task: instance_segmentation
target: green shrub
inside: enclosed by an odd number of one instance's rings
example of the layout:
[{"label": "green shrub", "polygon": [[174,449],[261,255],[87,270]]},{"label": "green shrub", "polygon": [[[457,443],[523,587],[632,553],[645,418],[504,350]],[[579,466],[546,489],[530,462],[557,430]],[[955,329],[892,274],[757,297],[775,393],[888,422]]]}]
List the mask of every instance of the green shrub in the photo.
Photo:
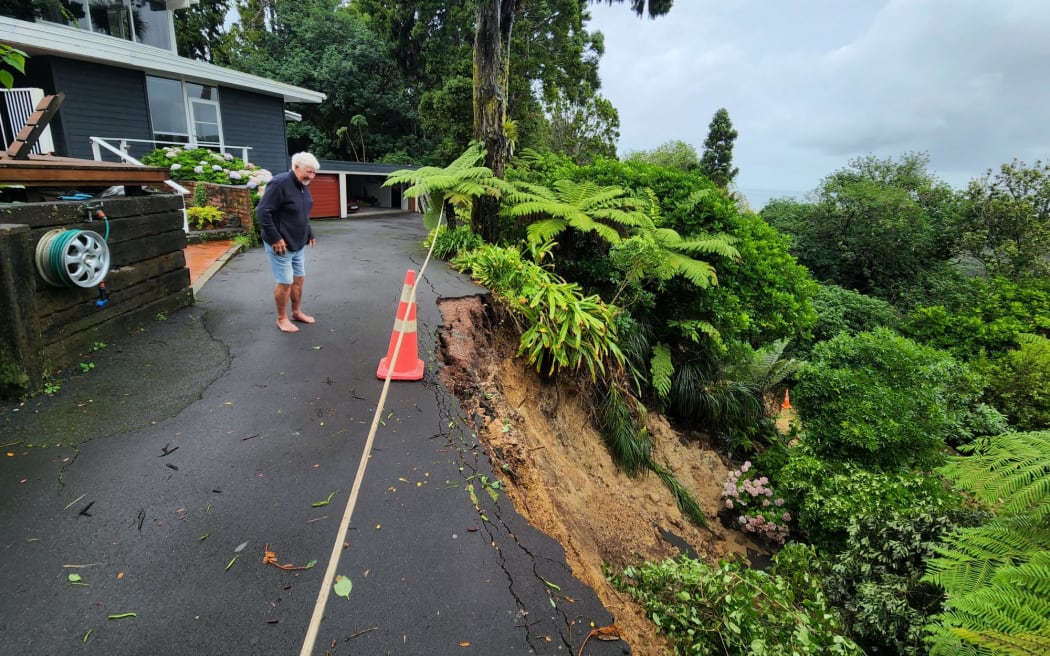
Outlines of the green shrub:
[{"label": "green shrub", "polygon": [[993,359],[1015,347],[1018,335],[1023,333],[1046,334],[1050,327],[1050,279],[1035,278],[1019,283],[1000,278],[985,279],[973,277],[946,293],[948,297],[939,302],[917,307],[908,314],[901,330],[904,334],[922,343],[949,351],[958,356],[968,359],[984,354]]},{"label": "green shrub", "polygon": [[211,206],[194,206],[186,208],[187,219],[191,227],[197,230],[207,230],[222,226],[226,223],[226,218],[223,212],[218,208]]},{"label": "green shrub", "polygon": [[1034,335],[1021,335],[1017,348],[1006,353],[992,368],[990,375],[989,395],[993,403],[1010,418],[1011,425],[1017,430],[1027,431],[1050,427],[1050,338]]},{"label": "green shrub", "polygon": [[195,185],[192,201],[192,207],[205,207],[208,203],[208,189],[203,183]]},{"label": "green shrub", "polygon": [[851,640],[843,635],[835,614],[828,606],[814,567],[815,553],[803,545],[789,545],[774,558],[774,569],[768,573],[749,568],[737,562],[724,561],[714,566],[686,557],[625,568],[622,573],[609,575],[612,584],[639,602],[660,631],[671,639],[675,654],[697,656],[736,654],[756,656],[847,655],[863,654]]},{"label": "green shrub", "polygon": [[847,547],[849,527],[853,521],[869,515],[886,516],[895,512],[903,513],[918,507],[932,514],[960,506],[961,498],[946,488],[939,477],[923,472],[914,472],[901,469],[890,471],[872,471],[855,463],[825,461],[806,452],[805,446],[788,449],[787,464],[771,475],[788,506],[795,509],[796,528],[802,538],[831,553],[836,553]]},{"label": "green shrub", "polygon": [[888,327],[896,330],[902,320],[893,305],[884,300],[869,296],[831,284],[824,284],[819,286],[813,298],[813,304],[817,317],[813,330],[813,342],[825,341],[843,332],[854,334],[873,330],[879,327]]},{"label": "green shrub", "polygon": [[469,225],[461,225],[451,229],[443,229],[437,232],[432,231],[428,236],[427,247],[433,242],[433,255],[438,258],[447,261],[460,253],[469,251],[482,245],[483,241],[481,237],[473,232]]},{"label": "green shrub", "polygon": [[[507,308],[524,324],[517,355],[525,356],[527,363],[550,375],[562,369],[577,370],[585,366],[593,380],[599,372],[605,373],[606,360],[622,366],[624,358],[617,344],[616,307],[606,304],[597,296],[583,296],[578,285],[566,282],[555,274],[522,257],[519,250],[487,244],[453,259],[453,265],[462,270],[469,270],[475,280],[503,298]],[[537,246],[533,256],[542,259],[545,252]]]},{"label": "green shrub", "polygon": [[979,399],[984,381],[945,352],[918,344],[885,328],[855,335],[842,334],[815,347],[810,362],[799,370],[793,396],[805,426],[805,440],[815,455],[827,459],[853,462],[876,468],[886,469],[934,466],[942,462],[946,441],[957,439],[956,431]]}]

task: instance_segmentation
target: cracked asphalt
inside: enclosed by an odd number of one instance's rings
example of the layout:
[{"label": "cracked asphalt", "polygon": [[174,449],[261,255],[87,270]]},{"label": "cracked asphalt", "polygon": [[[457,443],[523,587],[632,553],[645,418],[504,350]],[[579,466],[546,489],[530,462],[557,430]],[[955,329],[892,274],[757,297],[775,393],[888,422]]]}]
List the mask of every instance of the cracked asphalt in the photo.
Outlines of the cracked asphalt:
[{"label": "cracked asphalt", "polygon": [[[209,655],[299,655],[382,389],[375,370],[387,350],[406,271],[422,266],[424,229],[417,214],[389,213],[314,223],[317,247],[308,252],[304,308],[318,319],[295,335],[280,334],[275,325],[271,274],[261,249],[234,256],[203,288],[195,305],[155,321],[84,356],[54,395],[0,404],[0,648],[2,654]],[[431,261],[418,285],[418,353],[426,365],[422,382],[392,382],[336,572],[353,584],[347,599],[331,591],[312,654],[486,655],[577,654],[590,628],[612,624],[613,617],[567,567],[561,545],[528,525],[498,488],[488,459],[454,398],[439,384],[435,346],[442,324],[437,301],[484,292],[440,261]],[[589,640],[585,655],[629,654],[626,643]],[[310,568],[285,570],[262,561],[268,545],[279,564]]]}]

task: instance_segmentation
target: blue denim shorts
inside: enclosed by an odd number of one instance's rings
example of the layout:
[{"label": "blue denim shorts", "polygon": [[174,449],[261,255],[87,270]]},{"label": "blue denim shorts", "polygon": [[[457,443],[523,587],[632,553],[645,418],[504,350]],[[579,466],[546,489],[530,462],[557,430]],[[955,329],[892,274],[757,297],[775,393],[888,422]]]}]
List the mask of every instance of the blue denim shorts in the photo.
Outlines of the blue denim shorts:
[{"label": "blue denim shorts", "polygon": [[271,244],[263,242],[268,255],[272,271],[277,284],[291,285],[294,277],[305,277],[305,248],[300,250],[279,255],[274,252]]}]

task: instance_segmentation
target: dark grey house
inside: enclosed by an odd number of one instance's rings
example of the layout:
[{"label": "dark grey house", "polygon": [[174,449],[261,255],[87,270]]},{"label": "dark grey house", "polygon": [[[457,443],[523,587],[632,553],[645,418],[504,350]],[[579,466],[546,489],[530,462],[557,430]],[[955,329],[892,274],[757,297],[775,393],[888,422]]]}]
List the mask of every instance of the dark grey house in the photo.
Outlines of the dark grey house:
[{"label": "dark grey house", "polygon": [[35,96],[63,92],[66,97],[56,118],[50,124],[50,138],[42,141],[55,155],[88,159],[119,160],[111,149],[122,150],[136,159],[159,145],[186,144],[229,153],[277,173],[289,166],[285,124],[294,114],[285,110],[286,103],[321,103],[325,94],[176,55],[173,11],[196,4],[197,0],[63,0],[66,9],[32,21],[0,16],[0,42],[28,53],[25,76],[16,74],[14,91],[3,94],[0,105],[5,137],[18,129],[25,116],[26,90]]}]

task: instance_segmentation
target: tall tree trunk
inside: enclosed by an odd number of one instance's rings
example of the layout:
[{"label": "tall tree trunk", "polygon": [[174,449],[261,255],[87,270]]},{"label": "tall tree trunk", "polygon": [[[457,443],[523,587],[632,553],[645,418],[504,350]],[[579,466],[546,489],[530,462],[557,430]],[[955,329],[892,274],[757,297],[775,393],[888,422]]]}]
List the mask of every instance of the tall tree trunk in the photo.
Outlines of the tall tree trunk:
[{"label": "tall tree trunk", "polygon": [[[498,177],[504,177],[506,163],[509,156],[509,144],[504,128],[507,106],[507,80],[509,40],[513,23],[516,0],[485,0],[478,6],[473,71],[474,138],[484,144],[486,151],[485,165]],[[473,207],[472,228],[488,242],[495,243],[498,237],[498,199],[486,196],[476,200]]]}]

